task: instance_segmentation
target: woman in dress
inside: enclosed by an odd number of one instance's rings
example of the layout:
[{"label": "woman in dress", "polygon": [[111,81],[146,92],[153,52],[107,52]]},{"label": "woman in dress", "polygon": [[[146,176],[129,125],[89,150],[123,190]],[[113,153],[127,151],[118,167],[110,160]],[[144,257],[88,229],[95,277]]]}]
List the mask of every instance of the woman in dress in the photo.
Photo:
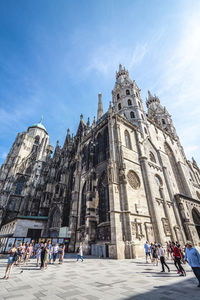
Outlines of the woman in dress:
[{"label": "woman in dress", "polygon": [[60,249],[59,252],[60,252],[59,259],[59,264],[62,264],[63,262],[64,255],[65,251],[65,246],[66,245],[62,244]]},{"label": "woman in dress", "polygon": [[41,258],[41,249],[40,245],[38,249],[37,247],[36,255],[37,263],[37,268],[39,266],[39,262]]},{"label": "woman in dress", "polygon": [[44,258],[44,269],[47,269],[47,267],[49,260],[49,249],[46,243]]},{"label": "woman in dress", "polygon": [[152,261],[153,265],[159,266],[158,265],[158,261],[157,246],[155,245],[153,245],[152,250]]},{"label": "woman in dress", "polygon": [[17,256],[17,250],[15,246],[16,245],[13,245],[8,252],[9,254],[8,262],[7,265],[5,273],[4,279],[8,279],[11,273],[12,268],[15,261],[15,257]]}]

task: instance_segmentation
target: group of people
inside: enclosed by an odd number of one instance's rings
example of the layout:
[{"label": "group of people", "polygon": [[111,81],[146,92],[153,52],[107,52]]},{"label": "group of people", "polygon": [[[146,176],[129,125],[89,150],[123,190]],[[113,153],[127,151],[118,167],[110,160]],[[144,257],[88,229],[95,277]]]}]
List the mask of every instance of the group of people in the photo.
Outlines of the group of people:
[{"label": "group of people", "polygon": [[166,249],[160,244],[155,243],[151,243],[151,245],[147,240],[144,246],[146,258],[146,263],[148,263],[148,258],[153,264],[154,265],[158,265],[159,258],[162,266],[162,271],[160,272],[165,272],[165,267],[167,268],[168,272],[170,272],[170,268],[166,262],[166,251],[167,253],[167,258],[173,260],[175,266],[177,270],[178,275],[181,276],[186,276],[186,273],[182,265],[183,264],[187,262],[188,262],[192,269],[195,275],[199,282],[198,287],[200,287],[200,255],[198,251],[195,247],[194,248],[192,244],[189,240],[186,244],[185,247],[181,247],[181,245],[177,242],[172,242],[170,241],[166,243]]},{"label": "group of people", "polygon": [[18,247],[14,245],[11,247],[9,251],[8,250],[9,256],[8,261],[5,273],[4,279],[8,279],[11,273],[14,264],[19,267],[22,263],[27,265],[29,261],[30,258],[35,258],[37,259],[37,263],[36,263],[39,268],[40,265],[40,269],[43,270],[47,269],[48,264],[53,264],[55,263],[58,256],[59,256],[59,264],[62,264],[63,262],[64,255],[65,251],[65,244],[58,245],[58,243],[52,245],[50,241],[44,243],[40,242],[32,243],[20,243]]}]

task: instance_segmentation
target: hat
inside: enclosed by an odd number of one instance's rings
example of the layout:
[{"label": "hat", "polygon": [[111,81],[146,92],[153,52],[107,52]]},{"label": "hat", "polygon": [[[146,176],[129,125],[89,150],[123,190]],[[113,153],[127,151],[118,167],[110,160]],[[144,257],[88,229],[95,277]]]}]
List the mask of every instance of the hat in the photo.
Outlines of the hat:
[{"label": "hat", "polygon": [[187,245],[193,246],[192,242],[191,241],[187,241],[186,244]]}]

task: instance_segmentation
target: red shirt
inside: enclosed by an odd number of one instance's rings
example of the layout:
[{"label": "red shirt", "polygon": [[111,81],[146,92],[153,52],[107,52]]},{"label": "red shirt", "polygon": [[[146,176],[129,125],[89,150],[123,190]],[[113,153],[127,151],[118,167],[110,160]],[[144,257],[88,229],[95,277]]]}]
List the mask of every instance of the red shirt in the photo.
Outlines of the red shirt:
[{"label": "red shirt", "polygon": [[180,251],[178,247],[176,245],[173,250],[174,250],[173,255],[174,253],[174,256],[178,258],[182,258],[181,252]]}]

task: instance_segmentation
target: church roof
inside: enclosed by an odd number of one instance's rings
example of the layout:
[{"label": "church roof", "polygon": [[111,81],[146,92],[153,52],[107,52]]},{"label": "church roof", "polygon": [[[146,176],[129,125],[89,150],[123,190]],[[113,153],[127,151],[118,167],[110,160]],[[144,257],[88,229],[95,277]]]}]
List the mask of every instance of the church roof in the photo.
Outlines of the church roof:
[{"label": "church roof", "polygon": [[39,128],[43,130],[47,133],[47,131],[45,127],[42,123],[42,118],[39,123],[34,124],[28,127],[30,128],[27,129],[32,128]]}]

